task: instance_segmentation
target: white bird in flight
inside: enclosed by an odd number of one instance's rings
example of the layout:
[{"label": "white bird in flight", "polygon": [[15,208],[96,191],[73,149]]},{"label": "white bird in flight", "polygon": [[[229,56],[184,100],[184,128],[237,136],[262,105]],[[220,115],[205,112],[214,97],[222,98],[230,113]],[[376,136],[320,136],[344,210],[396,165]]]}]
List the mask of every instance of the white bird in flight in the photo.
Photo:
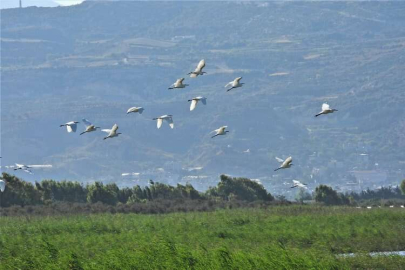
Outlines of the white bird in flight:
[{"label": "white bird in flight", "polygon": [[186,88],[185,87],[189,85],[187,84],[183,84],[184,78],[179,78],[181,79],[177,79],[175,83],[171,85],[168,89],[182,88]]},{"label": "white bird in flight", "polygon": [[22,164],[17,164],[16,162],[14,169],[13,169],[14,171],[18,170],[22,170],[30,174],[32,174],[32,172],[28,169],[30,169],[33,167],[29,166]]},{"label": "white bird in flight", "polygon": [[3,192],[4,192],[6,186],[6,182],[2,180],[0,180],[0,191]]},{"label": "white bird in flight", "polygon": [[202,75],[206,73],[207,72],[203,72],[202,70],[205,66],[205,61],[203,58],[199,63],[196,68],[193,72],[188,73],[189,76],[190,74],[190,77],[194,78],[198,76],[198,75]]},{"label": "white bird in flight", "polygon": [[226,133],[230,132],[225,130],[227,127],[228,126],[223,126],[211,132],[216,132],[216,134],[210,138],[213,138],[220,135],[226,135]]},{"label": "white bird in flight", "polygon": [[155,118],[153,118],[153,120],[157,120],[157,127],[159,130],[162,125],[163,121],[164,120],[168,122],[170,127],[171,127],[173,130],[174,126],[172,115],[165,115]]},{"label": "white bird in flight", "polygon": [[230,86],[232,87],[228,89],[227,88],[227,92],[233,89],[240,87],[243,87],[241,86],[245,83],[240,83],[240,79],[241,81],[242,77],[237,77],[237,78],[230,82],[225,85],[225,89],[226,88]]},{"label": "white bird in flight", "polygon": [[335,109],[331,109],[330,107],[331,106],[326,103],[325,103],[323,104],[322,105],[322,111],[314,116],[317,117],[321,115],[326,114],[332,113],[339,110]]},{"label": "white bird in flight", "polygon": [[273,171],[276,171],[280,169],[284,169],[289,168],[293,165],[292,162],[292,158],[291,156],[289,157],[283,161],[282,159],[276,157],[276,158],[279,162],[283,162],[282,163],[279,168],[278,168]]},{"label": "white bird in flight", "polygon": [[15,165],[7,166],[5,166],[5,168],[10,169],[16,170],[14,171],[20,170],[24,171],[30,174],[32,174],[32,171],[31,173],[30,169],[47,168],[52,168],[52,165],[27,165],[15,163]]},{"label": "white bird in flight", "polygon": [[294,188],[298,187],[307,189],[307,184],[303,183],[299,182],[301,181],[296,180],[292,180],[293,182],[293,186],[290,188]]},{"label": "white bird in flight", "polygon": [[199,101],[201,101],[205,106],[206,104],[206,98],[201,96],[200,96],[193,98],[187,101],[191,102],[190,107],[190,111],[193,111],[196,107]]},{"label": "white bird in flight", "polygon": [[142,107],[132,107],[127,110],[127,114],[131,113],[135,113],[139,112],[137,113],[142,114],[144,110],[144,108]]},{"label": "white bird in flight", "polygon": [[98,129],[100,129],[100,127],[96,127],[90,122],[86,119],[82,119],[83,122],[86,126],[86,128],[84,132],[80,133],[80,135],[84,135],[83,134],[95,131]]},{"label": "white bird in flight", "polygon": [[116,137],[122,133],[117,133],[118,127],[118,125],[117,124],[113,124],[115,125],[111,128],[113,129],[102,129],[103,132],[107,132],[108,134],[105,138],[104,136],[104,140],[108,138],[111,138]]},{"label": "white bird in flight", "polygon": [[60,125],[60,127],[66,126],[67,130],[67,132],[71,133],[72,132],[76,132],[77,128],[77,124],[80,122],[75,121],[71,121],[69,122],[68,122],[64,124]]}]

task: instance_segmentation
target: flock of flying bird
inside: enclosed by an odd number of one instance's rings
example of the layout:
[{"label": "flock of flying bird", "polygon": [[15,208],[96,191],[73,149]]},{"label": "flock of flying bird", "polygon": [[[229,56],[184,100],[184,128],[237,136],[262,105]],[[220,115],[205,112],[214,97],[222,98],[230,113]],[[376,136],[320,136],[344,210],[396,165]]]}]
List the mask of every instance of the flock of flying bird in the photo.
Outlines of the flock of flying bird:
[{"label": "flock of flying bird", "polygon": [[[164,115],[152,119],[157,121],[157,127],[158,129],[163,125],[163,120],[167,122],[172,129],[174,128],[173,115]],[[189,73],[188,73],[192,79],[207,73],[203,71],[205,65],[205,60],[203,59],[198,64],[195,70]],[[238,77],[225,85],[226,91],[228,92],[236,88],[242,87],[245,84],[240,82],[243,77]],[[207,97],[198,96],[187,101],[191,102],[190,107],[190,111],[194,110],[200,101],[206,106]],[[292,167],[292,158],[291,156],[283,160],[276,157],[276,158],[281,164],[275,171],[282,169],[286,169]],[[121,134],[117,132],[118,128],[116,123],[111,129],[102,129],[100,130],[109,134],[103,139],[114,138]],[[338,111],[335,109],[331,109],[328,104],[324,103],[320,112],[314,116],[317,117]],[[86,129],[79,135],[95,131],[101,128],[95,126],[85,119],[82,119],[83,123],[86,125]],[[180,89],[189,86],[188,84],[184,84],[184,78],[180,78],[167,89]],[[59,126],[62,127],[66,126],[68,132],[76,132],[78,121],[72,121]],[[225,135],[230,131],[226,130],[229,126],[223,126],[211,132],[216,133],[211,138],[222,135]],[[127,114],[132,113],[142,113],[145,109],[142,107],[132,107],[128,109]],[[307,185],[293,179],[293,186],[290,188],[300,187],[304,187]]]},{"label": "flock of flying bird", "polygon": [[[158,129],[163,125],[163,120],[167,122],[172,129],[174,128],[173,115],[163,115],[152,119],[157,121],[157,127]],[[195,70],[187,74],[192,78],[194,78],[200,75],[204,75],[206,72],[202,71],[205,66],[205,61],[203,58],[198,64]],[[197,96],[187,101],[191,102],[190,107],[190,111],[194,110],[199,102],[206,105],[207,97]],[[113,124],[115,125],[110,129],[100,129],[108,134],[104,139],[112,138],[116,137],[121,134],[117,132],[118,128],[119,128],[117,124]],[[244,83],[239,82],[243,77],[239,77],[225,85],[225,88],[228,88],[227,91],[237,88],[242,87]],[[95,131],[101,127],[97,127],[87,120],[83,118],[82,122],[86,125],[86,129],[79,135]],[[64,124],[60,125],[60,127],[66,127],[68,132],[76,132],[77,128],[78,121],[71,121]],[[184,78],[180,78],[167,89],[179,89],[184,88],[189,85],[184,83]],[[223,126],[213,131],[215,135],[211,137],[213,138],[220,135],[224,135],[230,131],[226,131],[227,126]],[[132,113],[138,113],[142,114],[145,108],[141,107],[132,107],[127,110],[127,114]]]},{"label": "flock of flying bird", "polygon": [[[104,140],[111,138],[118,137],[121,133],[117,132],[119,127],[115,123],[111,129],[102,129],[94,125],[86,119],[82,119],[82,121],[86,127],[84,131],[79,134],[81,135],[88,133],[93,132],[99,129],[107,134]],[[163,120],[167,122],[172,129],[174,128],[173,115],[163,115],[152,119],[157,121],[157,128],[160,129],[163,123]],[[202,75],[207,74],[203,70],[205,66],[205,60],[203,59],[198,64],[194,71],[188,73],[192,79]],[[245,84],[240,82],[243,77],[238,77],[225,85],[225,87],[227,92],[243,86]],[[190,111],[194,110],[199,102],[206,105],[207,97],[198,96],[188,100],[190,103]],[[282,169],[286,169],[292,167],[292,158],[291,156],[283,160],[277,157],[276,158],[281,164],[275,171]],[[77,132],[77,125],[81,122],[75,121],[71,121],[64,124],[61,124],[60,127],[66,127],[68,133]],[[338,111],[335,109],[331,109],[328,104],[324,103],[320,112],[314,116],[317,117]],[[179,89],[187,87],[189,85],[184,83],[184,78],[180,78],[167,89]],[[50,165],[33,165],[28,166],[20,164],[16,164],[16,166],[11,166],[16,170],[23,170],[29,173],[32,173],[29,169],[35,166],[52,166]],[[211,138],[222,135],[225,135],[230,131],[226,130],[229,126],[221,126],[221,127],[211,132],[211,133],[215,133]],[[134,113],[143,114],[144,108],[142,107],[132,107],[127,110],[127,114]],[[300,187],[304,187],[307,185],[293,179],[293,186],[290,188]],[[0,187],[1,191],[4,191],[5,185],[4,181],[0,179]]]}]

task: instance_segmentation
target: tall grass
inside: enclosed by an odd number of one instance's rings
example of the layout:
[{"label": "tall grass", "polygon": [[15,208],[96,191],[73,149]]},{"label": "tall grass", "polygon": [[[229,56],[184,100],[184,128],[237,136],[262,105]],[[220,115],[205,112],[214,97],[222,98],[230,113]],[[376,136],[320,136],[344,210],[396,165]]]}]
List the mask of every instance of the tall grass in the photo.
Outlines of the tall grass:
[{"label": "tall grass", "polygon": [[405,211],[401,209],[360,209],[340,207],[292,206],[284,206],[265,209],[245,209],[223,210],[212,212],[175,213],[162,215],[113,214],[41,217],[0,217],[0,269],[7,269],[339,269],[383,267],[385,269],[398,269],[405,264],[405,259],[395,256],[390,258],[361,256],[354,258],[343,258],[334,256],[339,253],[401,250],[405,250]]}]

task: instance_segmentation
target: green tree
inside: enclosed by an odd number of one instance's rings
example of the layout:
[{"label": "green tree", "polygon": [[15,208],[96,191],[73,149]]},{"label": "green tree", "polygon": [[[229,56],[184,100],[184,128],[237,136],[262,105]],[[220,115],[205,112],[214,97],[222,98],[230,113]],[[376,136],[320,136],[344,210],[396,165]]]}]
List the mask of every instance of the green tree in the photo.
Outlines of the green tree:
[{"label": "green tree", "polygon": [[100,202],[111,205],[115,205],[118,201],[117,194],[118,187],[114,184],[110,184],[105,186],[100,182],[95,182],[94,184],[87,186],[88,192],[87,196],[87,200],[89,203],[93,203]]},{"label": "green tree", "polygon": [[34,183],[36,184],[36,188],[42,192],[42,201],[46,202],[49,201],[57,201],[78,202],[86,202],[87,192],[86,188],[78,182],[66,181],[61,181],[61,182],[53,180],[44,180],[39,183]]},{"label": "green tree", "polygon": [[256,182],[246,178],[233,178],[225,175],[221,175],[220,178],[221,181],[219,182],[217,187],[212,188],[205,193],[209,196],[214,194],[224,199],[229,199],[231,194],[233,199],[249,201],[261,200],[266,201],[271,201],[274,199],[272,195],[266,191],[262,185]]},{"label": "green tree", "polygon": [[33,184],[24,181],[14,176],[10,175],[6,173],[2,173],[2,178],[7,184],[6,190],[1,194],[0,199],[0,205],[3,207],[14,205],[18,205],[22,206],[29,205],[42,204],[41,197],[41,193]]},{"label": "green tree", "polygon": [[325,185],[319,185],[315,190],[315,201],[318,202],[324,203],[326,205],[337,205],[348,204],[350,203],[348,199],[343,194],[339,194],[334,190],[330,187]]},{"label": "green tree", "polygon": [[118,201],[125,204],[128,200],[134,193],[133,189],[126,187],[119,190],[118,191],[117,197]]}]

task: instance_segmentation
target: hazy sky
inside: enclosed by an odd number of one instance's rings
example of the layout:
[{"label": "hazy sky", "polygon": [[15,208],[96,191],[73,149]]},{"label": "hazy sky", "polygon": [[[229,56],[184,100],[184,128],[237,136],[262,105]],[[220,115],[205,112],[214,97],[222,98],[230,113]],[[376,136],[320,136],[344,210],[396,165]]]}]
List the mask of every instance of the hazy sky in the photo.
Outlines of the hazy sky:
[{"label": "hazy sky", "polygon": [[[64,6],[79,4],[85,0],[22,0],[22,3],[23,7],[31,6],[48,7],[54,7],[59,5]],[[19,6],[19,0],[1,0],[0,8],[15,8]]]},{"label": "hazy sky", "polygon": [[61,5],[65,6],[79,4],[85,0],[56,0],[54,1]]}]

